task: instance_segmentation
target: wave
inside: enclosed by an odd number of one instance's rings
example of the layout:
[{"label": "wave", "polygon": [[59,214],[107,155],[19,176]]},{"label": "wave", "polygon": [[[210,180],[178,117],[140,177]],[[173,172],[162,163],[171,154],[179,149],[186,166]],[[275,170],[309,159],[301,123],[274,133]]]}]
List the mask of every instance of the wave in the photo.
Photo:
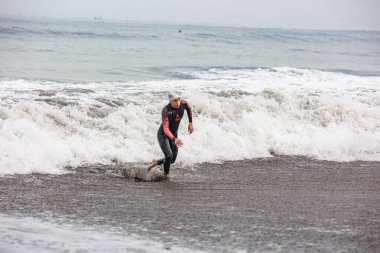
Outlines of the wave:
[{"label": "wave", "polygon": [[[336,161],[369,160],[380,161],[380,76],[358,76],[340,73],[283,67],[268,69],[236,69],[232,70],[212,69],[203,71],[183,72],[185,76],[191,75],[193,79],[177,80],[160,80],[144,82],[61,83],[35,80],[4,80],[0,82],[0,174],[29,173],[62,173],[66,167],[74,167],[86,164],[137,163],[147,162],[162,155],[156,140],[156,132],[161,122],[160,113],[167,100],[166,95],[168,90],[177,90],[193,106],[195,131],[191,136],[186,133],[186,124],[182,124],[179,134],[185,145],[180,150],[178,162],[184,165],[206,162],[217,162],[270,156],[274,154],[285,155],[301,155],[320,159]],[[183,122],[188,122],[185,115]]]},{"label": "wave", "polygon": [[82,31],[66,30],[42,29],[28,29],[23,27],[17,26],[10,27],[0,27],[0,34],[30,34],[48,36],[58,36],[65,37],[69,36],[74,37],[100,38],[120,39],[129,40],[155,40],[161,38],[157,35],[151,34],[150,35],[138,34],[127,34],[120,32],[107,33],[99,32]]}]

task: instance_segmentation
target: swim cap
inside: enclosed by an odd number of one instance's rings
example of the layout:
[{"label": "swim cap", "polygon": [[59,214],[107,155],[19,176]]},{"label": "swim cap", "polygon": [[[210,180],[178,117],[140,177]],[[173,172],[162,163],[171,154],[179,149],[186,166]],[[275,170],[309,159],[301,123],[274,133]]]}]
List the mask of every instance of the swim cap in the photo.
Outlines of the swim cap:
[{"label": "swim cap", "polygon": [[180,96],[177,92],[173,91],[171,91],[170,93],[169,91],[168,97],[170,102],[175,99],[180,97]]}]

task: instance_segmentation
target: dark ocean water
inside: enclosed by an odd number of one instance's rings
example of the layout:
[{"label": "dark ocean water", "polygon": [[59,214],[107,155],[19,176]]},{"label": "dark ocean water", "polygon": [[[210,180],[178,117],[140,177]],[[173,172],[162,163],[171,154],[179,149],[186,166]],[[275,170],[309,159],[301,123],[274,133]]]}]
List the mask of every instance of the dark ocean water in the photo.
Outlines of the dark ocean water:
[{"label": "dark ocean water", "polygon": [[52,80],[95,81],[144,80],[172,78],[187,78],[181,72],[188,70],[206,70],[212,68],[232,69],[266,67],[290,67],[340,71],[365,75],[378,75],[380,71],[380,32],[356,31],[289,30],[220,27],[185,25],[150,24],[116,21],[90,20],[66,20],[1,17],[0,22],[0,77],[25,78]]}]

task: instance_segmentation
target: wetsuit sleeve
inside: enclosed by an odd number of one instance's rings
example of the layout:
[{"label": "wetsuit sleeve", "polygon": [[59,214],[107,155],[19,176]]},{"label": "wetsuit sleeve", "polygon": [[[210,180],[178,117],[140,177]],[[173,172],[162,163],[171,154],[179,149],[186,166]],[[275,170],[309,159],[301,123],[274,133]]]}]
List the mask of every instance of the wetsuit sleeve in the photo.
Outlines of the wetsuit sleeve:
[{"label": "wetsuit sleeve", "polygon": [[185,104],[185,109],[186,109],[189,121],[189,123],[192,123],[192,110],[189,104],[184,100],[182,100],[181,102],[184,106]]},{"label": "wetsuit sleeve", "polygon": [[167,137],[172,140],[174,139],[174,135],[171,132],[169,128],[169,116],[167,111],[165,110],[163,110],[162,113],[162,120],[164,132]]}]

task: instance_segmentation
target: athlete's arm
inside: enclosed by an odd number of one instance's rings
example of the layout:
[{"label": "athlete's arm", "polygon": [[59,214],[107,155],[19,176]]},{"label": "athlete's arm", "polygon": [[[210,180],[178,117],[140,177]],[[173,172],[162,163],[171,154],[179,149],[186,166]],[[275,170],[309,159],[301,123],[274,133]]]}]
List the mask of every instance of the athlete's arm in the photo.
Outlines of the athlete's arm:
[{"label": "athlete's arm", "polygon": [[183,101],[182,99],[181,104],[184,104],[185,105],[185,109],[186,109],[189,121],[189,124],[192,124],[192,110],[189,104],[184,100]]},{"label": "athlete's arm", "polygon": [[192,110],[189,104],[184,100],[182,100],[181,103],[185,105],[185,109],[186,109],[189,120],[188,129],[189,134],[191,134],[193,132],[192,119]]},{"label": "athlete's arm", "polygon": [[169,116],[167,111],[165,110],[163,110],[162,113],[162,119],[164,132],[167,137],[171,140],[174,141],[175,139],[175,137],[171,132],[169,128]]}]

